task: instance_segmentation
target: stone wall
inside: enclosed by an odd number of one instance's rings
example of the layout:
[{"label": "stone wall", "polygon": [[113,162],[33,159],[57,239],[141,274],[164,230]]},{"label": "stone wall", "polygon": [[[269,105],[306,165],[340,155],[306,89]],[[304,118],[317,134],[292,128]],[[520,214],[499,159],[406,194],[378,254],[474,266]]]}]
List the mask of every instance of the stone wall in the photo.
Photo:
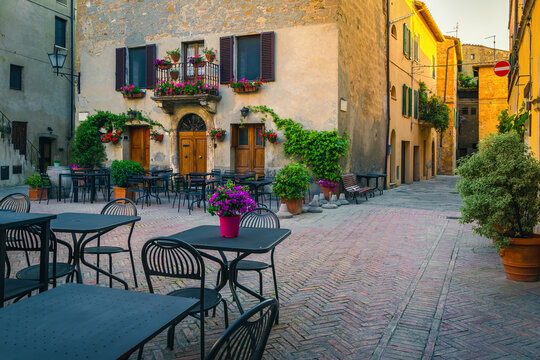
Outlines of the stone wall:
[{"label": "stone wall", "polygon": [[478,91],[472,90],[461,90],[457,92],[459,97],[458,110],[458,116],[459,120],[458,125],[458,142],[457,146],[458,150],[458,159],[464,155],[468,155],[476,151],[477,146],[479,139],[479,125],[478,116],[479,112],[478,95]]},{"label": "stone wall", "polygon": [[461,72],[465,75],[473,77],[474,75],[473,67],[480,64],[493,63],[497,61],[505,60],[509,60],[509,52],[504,50],[495,49],[481,45],[467,44],[462,44],[463,56],[463,64]]},{"label": "stone wall", "polygon": [[479,76],[479,88],[478,92],[479,112],[478,123],[479,121],[479,139],[482,139],[490,134],[497,132],[498,117],[501,111],[508,108],[507,100],[508,92],[507,86],[508,82],[507,77],[500,77],[495,74],[492,66],[486,66],[478,68]]},{"label": "stone wall", "polygon": [[338,19],[339,33],[339,99],[344,99],[347,103],[346,111],[339,111],[339,131],[347,131],[351,139],[351,152],[344,169],[359,173],[375,172],[380,173],[385,171],[384,167],[386,154],[387,111],[386,94],[386,64],[385,1],[375,0],[358,1],[354,0],[341,0]]}]

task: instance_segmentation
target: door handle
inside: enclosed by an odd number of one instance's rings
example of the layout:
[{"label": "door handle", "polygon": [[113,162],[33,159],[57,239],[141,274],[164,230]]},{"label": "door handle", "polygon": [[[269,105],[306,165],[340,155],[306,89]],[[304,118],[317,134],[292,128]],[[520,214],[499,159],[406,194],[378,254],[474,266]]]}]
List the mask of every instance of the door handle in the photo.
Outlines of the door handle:
[{"label": "door handle", "polygon": [[202,156],[200,154],[199,158],[202,159]]},{"label": "door handle", "polygon": [[186,158],[188,158],[188,156],[186,155],[183,156]]}]

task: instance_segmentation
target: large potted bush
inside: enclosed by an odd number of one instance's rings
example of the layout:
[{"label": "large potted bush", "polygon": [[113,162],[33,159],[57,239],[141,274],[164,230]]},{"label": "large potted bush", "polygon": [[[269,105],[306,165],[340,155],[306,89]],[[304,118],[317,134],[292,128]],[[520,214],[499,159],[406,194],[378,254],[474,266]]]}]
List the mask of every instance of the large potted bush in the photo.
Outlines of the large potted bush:
[{"label": "large potted bush", "polygon": [[306,167],[302,164],[294,162],[282,168],[276,175],[273,187],[273,193],[280,198],[282,202],[286,203],[289,212],[294,215],[302,213],[302,201],[305,191],[309,189],[309,175]]},{"label": "large potted bush", "polygon": [[144,170],[141,164],[135,161],[131,160],[114,160],[110,168],[110,175],[113,182],[116,186],[113,187],[115,199],[122,198],[126,198],[127,189],[129,186],[128,179],[133,176],[140,176],[144,174]]},{"label": "large potted bush", "polygon": [[39,200],[41,194],[42,199],[43,198],[47,198],[47,189],[42,189],[43,184],[44,185],[41,177],[40,174],[34,174],[24,179],[24,184],[29,186],[29,196],[30,200],[35,200],[33,201]]},{"label": "large potted bush", "polygon": [[461,210],[463,223],[473,223],[474,232],[492,239],[500,254],[507,278],[516,281],[535,281],[540,279],[540,236],[532,233],[539,219],[540,201],[538,196],[540,188],[540,164],[529,151],[528,146],[523,143],[520,136],[515,132],[493,135],[481,142],[479,151],[460,163],[456,173],[462,177],[457,186],[464,204]]}]

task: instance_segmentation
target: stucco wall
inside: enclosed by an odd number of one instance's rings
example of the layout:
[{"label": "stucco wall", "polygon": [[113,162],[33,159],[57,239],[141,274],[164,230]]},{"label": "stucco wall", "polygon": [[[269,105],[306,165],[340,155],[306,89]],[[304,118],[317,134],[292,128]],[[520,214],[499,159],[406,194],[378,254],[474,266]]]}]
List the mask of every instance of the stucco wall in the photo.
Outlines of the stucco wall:
[{"label": "stucco wall", "polygon": [[352,0],[341,0],[340,5],[338,22],[339,26],[339,97],[347,102],[347,111],[339,111],[339,131],[347,131],[351,139],[351,152],[344,165],[345,171],[352,171],[358,173],[374,172],[378,173],[385,172],[384,166],[386,150],[387,111],[386,96],[386,75],[385,2],[377,0],[356,1]]},{"label": "stucco wall", "polygon": [[507,77],[500,77],[495,74],[492,66],[479,67],[479,87],[478,91],[479,113],[478,121],[479,123],[479,140],[493,133],[497,132],[498,117],[502,110],[506,109],[508,105],[506,101],[508,93],[507,83],[508,83]]},{"label": "stucco wall", "polygon": [[[145,98],[133,100],[123,99],[122,95],[114,91],[115,57],[115,48],[125,46],[127,40],[98,47],[93,46],[94,42],[81,40],[79,52],[80,64],[84,84],[79,97],[78,112],[92,112],[96,109],[108,110],[115,113],[124,112],[131,108],[141,111],[153,120],[158,121],[171,130],[171,134],[166,134],[162,143],[150,142],[150,157],[151,167],[172,167],[178,169],[178,152],[177,125],[182,116],[189,113],[196,113],[204,119],[208,129],[214,127],[221,127],[229,131],[224,142],[218,142],[216,149],[208,140],[207,157],[207,169],[217,168],[230,168],[234,162],[234,154],[230,148],[230,126],[240,122],[240,108],[249,105],[266,105],[273,108],[280,116],[293,118],[311,129],[330,130],[337,127],[338,59],[338,29],[335,23],[324,24],[300,26],[278,29],[266,29],[275,31],[275,61],[276,81],[265,84],[258,93],[250,94],[236,94],[225,85],[220,86],[221,100],[218,104],[216,114],[212,114],[195,105],[185,105],[177,107],[173,115],[165,114],[151,98],[153,92],[148,90]],[[179,47],[183,41],[204,40],[206,46],[219,48],[219,37],[227,35],[243,35],[247,32],[238,32],[171,38],[163,38],[156,41],[156,36],[151,36],[147,42],[143,38],[138,42],[129,40],[131,46],[140,46],[151,42],[157,44],[157,57],[164,57],[167,50]],[[265,150],[266,168],[273,169],[279,168],[288,160],[284,158],[281,145],[267,144]],[[122,157],[122,146],[106,145],[109,161]],[[260,123],[260,116],[249,114],[246,123]],[[325,44],[325,52],[314,51],[321,43]],[[267,124],[267,128],[276,128],[271,124]]]},{"label": "stucco wall", "polygon": [[[509,52],[504,50],[496,49],[480,45],[468,44],[462,44],[463,56],[463,64],[461,72],[465,75],[473,77],[473,65],[480,64],[493,63],[497,61],[504,60],[508,60],[509,56]],[[470,56],[474,54],[474,58]]]},{"label": "stucco wall", "polygon": [[[52,143],[51,161],[54,155],[61,155],[61,160],[64,165],[68,162],[69,150],[68,141],[70,126],[70,82],[63,78],[54,74],[47,54],[52,52],[55,39],[55,16],[67,20],[66,27],[66,46],[70,44],[69,16],[70,8],[61,4],[54,1],[38,0],[34,2],[13,0],[2,0],[0,4],[0,37],[1,41],[0,60],[0,109],[11,121],[22,122],[27,122],[27,138],[38,148],[40,134],[49,134],[48,127],[53,129],[53,135],[57,137]],[[10,64],[22,66],[22,91],[10,90]],[[69,72],[70,66],[70,59],[69,54],[64,65],[63,72]],[[65,151],[58,151],[61,147]]]}]

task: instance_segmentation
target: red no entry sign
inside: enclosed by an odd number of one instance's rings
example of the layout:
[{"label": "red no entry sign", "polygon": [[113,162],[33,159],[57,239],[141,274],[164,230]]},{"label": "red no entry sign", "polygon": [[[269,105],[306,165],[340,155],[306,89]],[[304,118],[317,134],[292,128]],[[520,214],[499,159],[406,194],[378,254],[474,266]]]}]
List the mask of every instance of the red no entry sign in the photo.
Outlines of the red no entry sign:
[{"label": "red no entry sign", "polygon": [[496,75],[501,77],[505,76],[509,73],[511,68],[509,62],[505,61],[500,61],[496,63],[494,67],[494,71]]}]

